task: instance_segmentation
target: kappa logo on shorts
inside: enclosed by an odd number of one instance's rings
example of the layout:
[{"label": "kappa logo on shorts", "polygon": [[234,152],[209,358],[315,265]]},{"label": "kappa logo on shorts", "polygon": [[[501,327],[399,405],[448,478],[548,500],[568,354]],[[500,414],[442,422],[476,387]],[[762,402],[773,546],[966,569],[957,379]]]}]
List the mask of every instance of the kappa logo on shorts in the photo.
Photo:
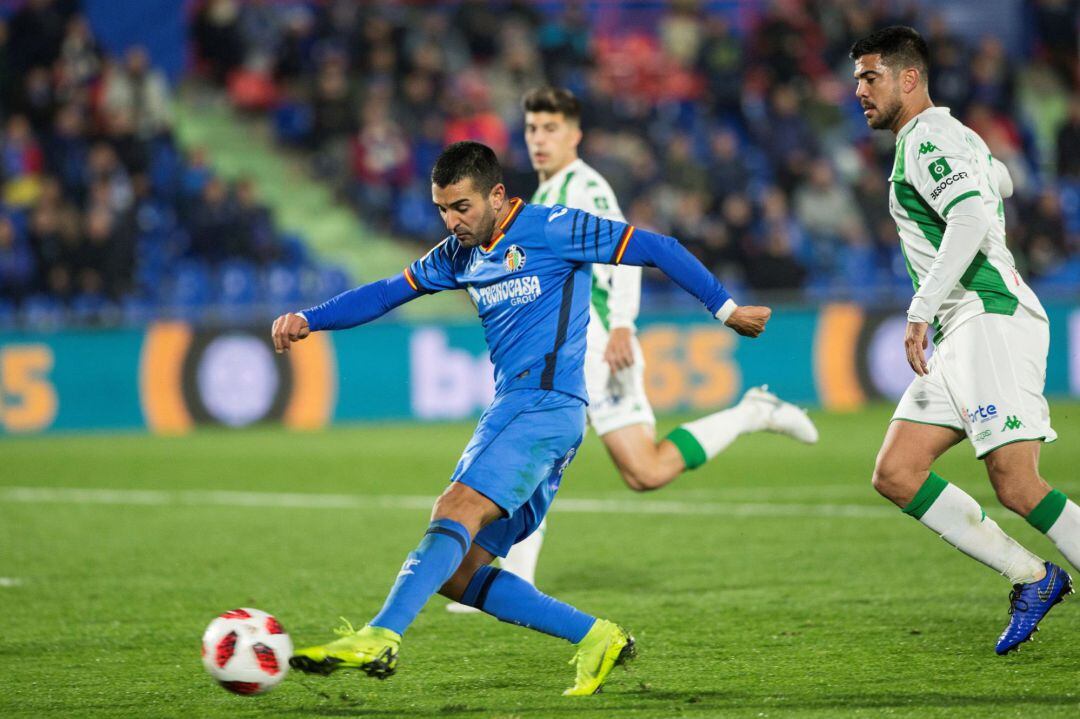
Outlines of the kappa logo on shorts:
[{"label": "kappa logo on shorts", "polygon": [[1020,419],[1016,416],[1007,416],[1005,424],[1001,431],[1009,431],[1017,429],[1023,427],[1023,424]]}]

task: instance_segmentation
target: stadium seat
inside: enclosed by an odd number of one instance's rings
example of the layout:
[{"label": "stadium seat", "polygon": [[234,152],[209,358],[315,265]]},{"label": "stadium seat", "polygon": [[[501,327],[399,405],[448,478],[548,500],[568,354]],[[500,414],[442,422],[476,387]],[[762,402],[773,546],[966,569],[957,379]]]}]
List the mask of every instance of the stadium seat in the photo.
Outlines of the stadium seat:
[{"label": "stadium seat", "polygon": [[208,305],[211,297],[209,272],[204,264],[194,261],[187,261],[181,264],[167,278],[164,304],[172,314],[185,318],[193,318]]},{"label": "stadium seat", "polygon": [[294,307],[300,302],[302,295],[299,274],[291,267],[279,265],[266,270],[262,275],[261,280],[264,300],[272,307]]},{"label": "stadium seat", "polygon": [[9,329],[15,325],[17,314],[16,307],[14,303],[8,300],[0,300],[0,328]]},{"label": "stadium seat", "polygon": [[21,316],[23,324],[28,328],[41,329],[51,329],[61,326],[65,320],[66,311],[61,301],[49,295],[37,294],[26,299],[22,306]]},{"label": "stadium seat", "polygon": [[253,264],[245,261],[231,261],[222,265],[215,274],[214,301],[220,305],[227,307],[237,307],[248,308],[255,303],[258,293],[258,280],[257,273]]}]

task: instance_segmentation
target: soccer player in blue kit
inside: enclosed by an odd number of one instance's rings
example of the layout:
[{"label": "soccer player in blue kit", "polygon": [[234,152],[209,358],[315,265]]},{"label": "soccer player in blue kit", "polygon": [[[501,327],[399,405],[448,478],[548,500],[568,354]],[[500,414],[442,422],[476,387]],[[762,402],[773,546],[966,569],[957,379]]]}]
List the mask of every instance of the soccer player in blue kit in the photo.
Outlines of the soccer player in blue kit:
[{"label": "soccer player in blue kit", "polygon": [[710,313],[743,336],[761,335],[772,311],[765,307],[738,307],[716,278],[673,238],[561,206],[530,205],[508,196],[494,151],[480,143],[465,141],[446,147],[432,170],[432,195],[450,235],[399,275],[350,290],[316,307],[278,317],[271,330],[276,351],[282,352],[314,331],[347,329],[368,322],[421,295],[465,288],[477,307],[495,369],[496,397],[482,417],[445,490],[434,505],[431,522],[416,550],[409,554],[380,612],[358,632],[347,626],[336,641],[296,651],[289,664],[299,670],[320,675],[349,667],[383,679],[395,672],[402,635],[435,592],[506,621],[561,638],[575,644],[576,679],[566,696],[598,693],[613,667],[634,657],[634,638],[615,623],[597,618],[546,595],[513,574],[489,565],[539,526],[582,439],[587,400],[583,370],[593,263],[655,266],[704,304]]}]

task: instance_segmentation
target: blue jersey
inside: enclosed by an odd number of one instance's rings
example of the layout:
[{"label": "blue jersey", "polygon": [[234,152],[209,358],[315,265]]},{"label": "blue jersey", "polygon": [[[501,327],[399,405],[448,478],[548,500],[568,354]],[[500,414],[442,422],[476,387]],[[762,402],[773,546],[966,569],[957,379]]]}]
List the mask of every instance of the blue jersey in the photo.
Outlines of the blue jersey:
[{"label": "blue jersey", "polygon": [[714,315],[731,298],[716,279],[674,239],[561,206],[529,205],[514,197],[510,211],[487,244],[466,249],[452,234],[407,268],[401,276],[353,290],[304,313],[312,330],[345,328],[367,321],[418,295],[453,289],[466,289],[476,306],[495,369],[496,393],[525,388],[555,390],[587,400],[583,370],[591,287],[591,263],[655,265],[700,299]]}]

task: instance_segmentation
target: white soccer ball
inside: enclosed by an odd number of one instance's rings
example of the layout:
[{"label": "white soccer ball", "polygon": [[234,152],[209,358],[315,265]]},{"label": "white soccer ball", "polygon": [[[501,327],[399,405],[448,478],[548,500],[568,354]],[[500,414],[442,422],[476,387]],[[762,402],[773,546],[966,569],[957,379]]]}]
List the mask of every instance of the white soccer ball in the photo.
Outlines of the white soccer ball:
[{"label": "white soccer ball", "polygon": [[225,689],[238,694],[247,695],[263,693],[275,687],[286,676],[293,647],[291,639],[278,620],[268,613],[253,608],[240,608],[225,612],[211,622],[202,636],[202,659],[205,669]]}]

